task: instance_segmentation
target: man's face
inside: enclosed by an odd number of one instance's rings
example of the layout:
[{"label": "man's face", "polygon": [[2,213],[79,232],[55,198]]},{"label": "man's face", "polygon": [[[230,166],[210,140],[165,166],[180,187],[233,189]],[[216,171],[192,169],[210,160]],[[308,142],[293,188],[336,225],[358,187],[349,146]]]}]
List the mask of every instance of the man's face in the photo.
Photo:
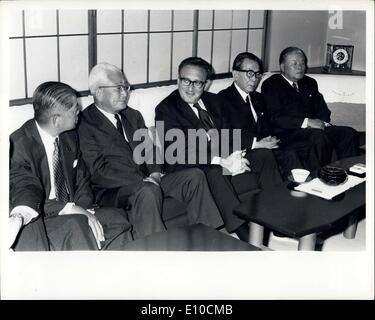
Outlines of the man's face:
[{"label": "man's face", "polygon": [[75,128],[78,122],[78,116],[81,110],[81,106],[78,102],[77,98],[76,97],[72,97],[72,104],[69,110],[63,110],[59,112],[59,131],[62,132],[71,130]]},{"label": "man's face", "polygon": [[306,70],[306,66],[304,57],[302,53],[298,52],[292,52],[287,55],[285,60],[281,65],[281,71],[284,76],[291,81],[296,82],[301,79],[302,79],[304,75]]},{"label": "man's face", "polygon": [[[258,85],[261,78],[257,78],[257,73],[259,76],[260,67],[259,69],[259,64],[255,61],[249,59],[245,59],[242,63],[241,68],[239,69],[248,71],[248,72],[233,70],[233,75],[235,83],[245,92],[248,93],[255,91]],[[251,74],[251,77],[248,75]]]},{"label": "man's face", "polygon": [[109,75],[109,81],[101,84],[98,89],[96,95],[101,107],[106,111],[113,114],[117,113],[126,108],[129,96],[129,92],[130,86],[127,80],[124,75],[120,72],[114,72]]},{"label": "man's face", "polygon": [[191,104],[198,102],[204,91],[207,78],[206,71],[200,67],[187,65],[181,69],[179,76],[178,83],[178,89],[181,97],[186,103]]}]

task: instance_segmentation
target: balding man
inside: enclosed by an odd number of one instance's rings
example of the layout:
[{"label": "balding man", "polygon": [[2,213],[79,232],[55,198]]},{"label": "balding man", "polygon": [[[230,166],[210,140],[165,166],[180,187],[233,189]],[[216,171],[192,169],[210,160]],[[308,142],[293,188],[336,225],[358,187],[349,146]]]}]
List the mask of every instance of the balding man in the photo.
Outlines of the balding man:
[{"label": "balding man", "polygon": [[279,59],[281,74],[275,74],[263,82],[261,90],[265,98],[267,106],[275,132],[286,146],[298,146],[305,145],[310,152],[306,156],[304,161],[305,165],[309,170],[313,170],[332,162],[332,151],[335,150],[338,158],[339,159],[358,155],[358,132],[349,127],[339,126],[335,126],[330,123],[330,112],[324,99],[318,89],[317,82],[310,77],[305,75],[307,68],[307,59],[305,54],[301,49],[294,47],[288,47],[281,52]]}]

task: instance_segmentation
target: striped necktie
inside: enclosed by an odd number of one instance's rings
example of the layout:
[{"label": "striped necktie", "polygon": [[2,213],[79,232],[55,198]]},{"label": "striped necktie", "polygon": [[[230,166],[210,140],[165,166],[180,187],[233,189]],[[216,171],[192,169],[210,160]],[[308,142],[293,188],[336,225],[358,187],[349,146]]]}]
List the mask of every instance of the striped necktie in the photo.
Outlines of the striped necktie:
[{"label": "striped necktie", "polygon": [[56,200],[64,202],[64,203],[69,202],[69,195],[67,190],[66,183],[64,176],[63,168],[60,156],[58,138],[56,138],[54,142],[54,149],[52,162],[53,168],[54,179],[55,187],[55,192]]},{"label": "striped necktie", "polygon": [[293,85],[292,85],[296,92],[299,92],[299,89],[296,82],[293,82]]},{"label": "striped necktie", "polygon": [[212,121],[207,111],[202,108],[201,107],[198,103],[196,103],[192,106],[198,110],[199,118],[204,129],[207,131],[214,128],[214,126]]}]

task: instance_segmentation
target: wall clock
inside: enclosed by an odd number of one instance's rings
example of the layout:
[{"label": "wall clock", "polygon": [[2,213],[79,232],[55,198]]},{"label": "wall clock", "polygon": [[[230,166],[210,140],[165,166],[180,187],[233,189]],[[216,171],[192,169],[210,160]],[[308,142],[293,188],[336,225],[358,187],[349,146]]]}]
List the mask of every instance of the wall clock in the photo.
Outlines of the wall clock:
[{"label": "wall clock", "polygon": [[326,65],[324,66],[324,70],[331,73],[352,73],[352,66],[353,54],[354,46],[350,45],[341,45],[331,44],[327,43]]}]

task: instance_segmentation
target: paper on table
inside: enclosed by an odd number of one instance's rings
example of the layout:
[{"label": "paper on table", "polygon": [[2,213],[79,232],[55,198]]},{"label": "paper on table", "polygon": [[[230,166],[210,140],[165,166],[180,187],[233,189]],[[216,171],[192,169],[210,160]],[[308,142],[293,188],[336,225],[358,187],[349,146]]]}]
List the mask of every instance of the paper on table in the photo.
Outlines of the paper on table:
[{"label": "paper on table", "polygon": [[315,195],[325,199],[329,200],[336,196],[357,185],[361,183],[367,179],[363,178],[360,178],[352,175],[348,175],[348,178],[346,182],[340,185],[336,186],[329,186],[320,181],[318,178],[316,178],[304,184],[301,184],[293,189],[305,192],[309,194]]}]

